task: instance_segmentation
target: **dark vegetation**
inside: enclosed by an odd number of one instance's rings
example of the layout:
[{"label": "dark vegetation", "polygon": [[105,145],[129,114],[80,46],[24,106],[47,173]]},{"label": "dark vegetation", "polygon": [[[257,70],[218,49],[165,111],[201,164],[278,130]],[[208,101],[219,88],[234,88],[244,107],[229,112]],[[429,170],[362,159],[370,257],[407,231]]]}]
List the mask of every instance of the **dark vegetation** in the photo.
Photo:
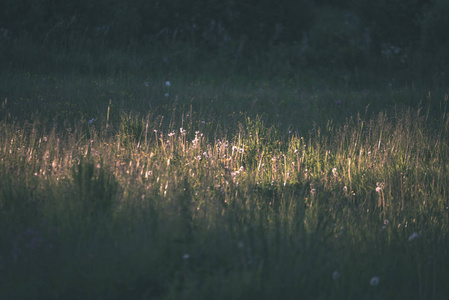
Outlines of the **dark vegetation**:
[{"label": "dark vegetation", "polygon": [[0,299],[446,299],[449,292],[449,121],[447,70],[449,66],[449,1],[393,0],[238,1],[226,0],[107,1],[1,0],[0,13]]},{"label": "dark vegetation", "polygon": [[[129,1],[101,0],[64,2],[51,0],[3,0],[0,11],[0,46],[2,68],[49,69],[91,71],[119,71],[125,68],[147,72],[155,69],[160,70],[168,65],[186,71],[202,69],[208,65],[213,69],[218,60],[229,71],[255,75],[262,69],[264,74],[294,74],[307,69],[346,70],[357,73],[364,70],[402,73],[415,76],[447,78],[445,72],[448,65],[449,6],[447,1],[443,0],[346,1],[319,0],[315,1],[264,0],[260,1],[204,0]],[[134,56],[142,57],[144,64],[132,65]]]}]

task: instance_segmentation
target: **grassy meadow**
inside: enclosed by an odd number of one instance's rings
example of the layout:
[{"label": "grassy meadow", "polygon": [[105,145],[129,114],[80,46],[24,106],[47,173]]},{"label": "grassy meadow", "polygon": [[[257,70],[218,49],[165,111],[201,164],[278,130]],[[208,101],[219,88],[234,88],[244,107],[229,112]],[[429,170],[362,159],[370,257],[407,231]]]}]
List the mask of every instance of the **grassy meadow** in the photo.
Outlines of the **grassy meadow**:
[{"label": "grassy meadow", "polygon": [[241,76],[208,72],[135,71],[111,72],[54,72],[10,70],[0,73],[0,299],[446,299],[449,292],[449,115],[447,86],[404,83],[385,78],[377,81],[343,73],[278,76],[259,76],[245,67]]}]

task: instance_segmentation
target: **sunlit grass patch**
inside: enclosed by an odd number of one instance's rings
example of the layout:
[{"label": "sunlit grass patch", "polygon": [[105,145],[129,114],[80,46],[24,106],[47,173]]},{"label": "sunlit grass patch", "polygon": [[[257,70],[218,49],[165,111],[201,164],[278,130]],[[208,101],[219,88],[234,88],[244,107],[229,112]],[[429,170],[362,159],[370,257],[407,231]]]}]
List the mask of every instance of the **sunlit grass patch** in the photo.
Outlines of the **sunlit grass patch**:
[{"label": "sunlit grass patch", "polygon": [[[373,112],[355,101],[361,94],[340,93],[336,101],[326,93],[298,94],[292,89],[276,93],[272,83],[231,87],[186,83],[175,79],[133,82],[100,79],[92,85],[85,81],[77,97],[69,95],[71,115],[52,117],[53,113],[27,113],[9,100],[2,106],[0,128],[0,234],[0,289],[7,298],[55,298],[119,299],[128,297],[205,299],[216,298],[298,298],[391,298],[403,296],[441,299],[447,292],[445,281],[448,275],[448,196],[449,126],[446,97],[441,99],[439,112],[428,102],[414,108],[394,107],[389,111]],[[285,96],[287,108],[269,111]],[[43,102],[39,98],[32,108],[42,108]],[[90,92],[97,101],[84,100]]]}]

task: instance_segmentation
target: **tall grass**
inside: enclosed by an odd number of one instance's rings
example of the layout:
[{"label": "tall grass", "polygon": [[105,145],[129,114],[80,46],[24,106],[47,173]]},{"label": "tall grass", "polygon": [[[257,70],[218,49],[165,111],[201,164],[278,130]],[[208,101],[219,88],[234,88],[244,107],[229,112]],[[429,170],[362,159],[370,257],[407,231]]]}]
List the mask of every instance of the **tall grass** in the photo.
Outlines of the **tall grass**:
[{"label": "tall grass", "polygon": [[[353,91],[343,88],[335,92],[306,89],[297,91],[298,82],[215,83],[176,78],[168,88],[164,80],[78,77],[41,79],[26,75],[23,90],[10,86],[2,107],[0,129],[0,292],[5,299],[323,299],[443,299],[449,291],[446,282],[449,275],[448,237],[449,131],[447,96],[432,100],[430,94],[418,105],[421,94],[409,89],[379,92]],[[9,82],[19,84],[14,76]]]}]

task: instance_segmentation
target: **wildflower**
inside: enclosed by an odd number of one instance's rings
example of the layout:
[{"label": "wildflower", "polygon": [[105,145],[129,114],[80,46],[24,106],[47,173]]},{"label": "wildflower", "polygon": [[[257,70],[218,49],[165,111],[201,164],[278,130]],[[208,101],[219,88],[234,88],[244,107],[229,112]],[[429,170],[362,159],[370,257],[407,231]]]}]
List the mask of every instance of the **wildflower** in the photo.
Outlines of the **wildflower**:
[{"label": "wildflower", "polygon": [[144,83],[146,87],[149,87],[150,83],[151,82],[147,81]]},{"label": "wildflower", "polygon": [[93,118],[92,119],[88,121],[88,125],[92,125],[96,120],[97,119]]},{"label": "wildflower", "polygon": [[166,97],[169,97],[169,94],[167,93],[166,92],[164,96]]},{"label": "wildflower", "polygon": [[187,254],[183,254],[182,258],[186,260],[190,258],[190,254],[185,253]]},{"label": "wildflower", "polygon": [[371,286],[377,286],[380,282],[380,280],[378,276],[375,276],[371,278],[370,283]]},{"label": "wildflower", "polygon": [[344,193],[345,192],[347,191],[347,187],[345,185],[343,188]]},{"label": "wildflower", "polygon": [[419,234],[417,232],[413,232],[408,239],[409,242],[411,242],[419,237]]},{"label": "wildflower", "polygon": [[169,81],[166,81],[165,84],[167,87],[171,87],[169,86],[171,85]]},{"label": "wildflower", "polygon": [[332,278],[335,280],[339,279],[340,278],[340,274],[336,269],[332,274]]},{"label": "wildflower", "polygon": [[196,148],[199,141],[199,139],[195,138],[196,139],[192,140],[192,147],[195,148]]},{"label": "wildflower", "polygon": [[338,177],[338,173],[336,168],[333,168],[332,171],[334,177]]},{"label": "wildflower", "polygon": [[384,188],[385,184],[382,182],[377,182],[376,185],[376,192],[380,193],[383,188]]},{"label": "wildflower", "polygon": [[338,107],[340,105],[342,101],[340,100],[342,99],[336,99],[338,100],[334,100],[334,102]]},{"label": "wildflower", "polygon": [[205,124],[205,121],[201,121],[202,124]]},{"label": "wildflower", "polygon": [[386,229],[389,223],[389,220],[387,219],[385,219],[383,223],[384,225],[383,224],[382,229]]}]

